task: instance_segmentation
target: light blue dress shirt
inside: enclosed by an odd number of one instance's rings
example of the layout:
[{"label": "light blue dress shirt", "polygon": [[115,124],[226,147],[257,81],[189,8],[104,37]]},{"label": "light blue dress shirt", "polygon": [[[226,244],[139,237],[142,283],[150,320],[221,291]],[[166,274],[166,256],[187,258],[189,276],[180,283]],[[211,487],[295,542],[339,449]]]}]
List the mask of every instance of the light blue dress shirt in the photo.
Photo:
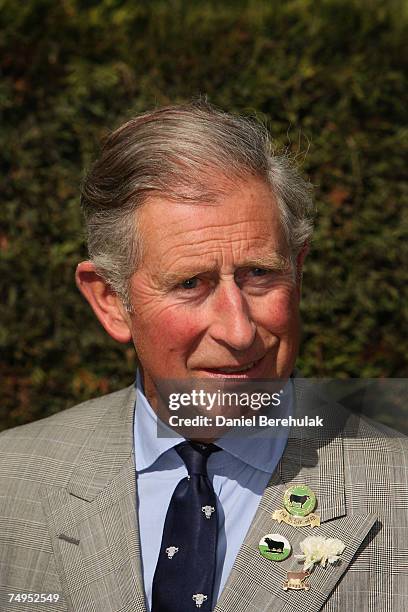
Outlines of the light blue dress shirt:
[{"label": "light blue dress shirt", "polygon": [[[216,569],[213,601],[216,602],[223,589],[236,557],[257,509],[265,488],[282,455],[287,443],[288,430],[282,429],[277,437],[232,437],[224,436],[215,442],[223,449],[209,457],[207,471],[217,497],[217,508],[219,525]],[[153,579],[159,553],[166,514],[173,492],[180,480],[187,476],[186,467],[174,447],[185,439],[180,437],[161,438],[157,437],[157,417],[144,394],[140,375],[138,371],[136,385],[137,394],[134,422],[134,440],[138,498],[138,515],[144,584],[147,609],[151,609]],[[292,384],[290,380],[284,389],[283,399],[289,413],[292,402]]]}]

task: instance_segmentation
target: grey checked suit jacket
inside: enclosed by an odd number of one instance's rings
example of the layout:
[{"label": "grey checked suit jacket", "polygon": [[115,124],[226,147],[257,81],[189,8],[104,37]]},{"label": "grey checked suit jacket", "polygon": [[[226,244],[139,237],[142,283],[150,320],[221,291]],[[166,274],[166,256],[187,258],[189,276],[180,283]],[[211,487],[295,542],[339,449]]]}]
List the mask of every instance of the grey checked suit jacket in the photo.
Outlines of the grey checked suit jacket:
[{"label": "grey checked suit jacket", "polygon": [[[0,609],[43,612],[145,612],[137,519],[137,486],[133,448],[132,426],[135,392],[133,386],[120,391],[85,403],[46,419],[1,433],[0,441]],[[291,439],[281,460],[266,489],[228,580],[215,608],[215,612],[370,611],[408,611],[408,491],[407,474],[408,456],[406,440],[357,417],[352,417],[353,436],[337,435],[324,443],[311,439]],[[341,538],[346,545],[340,564],[316,568],[309,579],[311,591],[284,591],[282,587],[288,570],[300,570],[301,566],[292,556],[280,563],[269,561],[258,553],[258,543],[266,533],[282,533],[291,542],[294,552],[299,552],[299,542],[309,534]],[[292,483],[306,483],[316,492],[321,525],[315,528],[295,528],[272,519],[272,511],[281,508],[284,490]],[[8,603],[8,593],[60,593],[59,603]]]}]

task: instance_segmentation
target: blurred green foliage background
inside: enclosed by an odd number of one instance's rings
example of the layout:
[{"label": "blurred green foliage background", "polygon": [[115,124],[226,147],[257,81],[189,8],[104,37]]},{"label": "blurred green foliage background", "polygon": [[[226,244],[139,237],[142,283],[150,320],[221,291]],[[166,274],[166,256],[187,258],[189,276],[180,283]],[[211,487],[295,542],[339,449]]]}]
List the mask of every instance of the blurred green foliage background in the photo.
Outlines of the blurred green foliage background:
[{"label": "blurred green foliage background", "polygon": [[[407,377],[407,256],[407,185],[404,181],[406,143],[408,4],[397,0],[289,0],[285,1],[107,0],[0,0],[0,82],[2,191],[0,217],[1,285],[1,384],[0,429],[38,419],[84,400],[132,383],[136,364],[133,348],[117,344],[106,335],[73,284],[76,263],[86,257],[78,191],[83,172],[96,155],[101,137],[132,115],[153,106],[182,101],[201,94],[226,110],[254,114],[267,121],[278,146],[289,149],[316,187],[317,227],[304,275],[303,336],[299,366],[304,375],[322,377]],[[400,429],[405,426],[408,407],[403,405],[397,414],[377,412],[376,417]]]}]

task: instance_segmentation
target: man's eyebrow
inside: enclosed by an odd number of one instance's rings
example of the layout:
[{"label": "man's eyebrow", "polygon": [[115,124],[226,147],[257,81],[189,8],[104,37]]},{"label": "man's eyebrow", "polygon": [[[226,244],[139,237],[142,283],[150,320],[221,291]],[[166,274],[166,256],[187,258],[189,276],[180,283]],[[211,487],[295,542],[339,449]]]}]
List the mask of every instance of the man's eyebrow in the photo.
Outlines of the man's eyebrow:
[{"label": "man's eyebrow", "polygon": [[[235,267],[235,271],[247,268],[263,268],[278,272],[287,273],[292,270],[292,265],[290,259],[277,253],[270,253],[243,260],[240,264]],[[156,281],[161,287],[166,288],[175,286],[184,280],[204,274],[212,273],[218,271],[218,266],[214,265],[206,268],[194,267],[181,269],[173,272],[167,271],[155,274]]]},{"label": "man's eyebrow", "polygon": [[236,268],[264,268],[279,272],[287,272],[291,270],[292,266],[290,258],[279,254],[280,253],[274,253],[266,254],[245,260],[245,262]]}]

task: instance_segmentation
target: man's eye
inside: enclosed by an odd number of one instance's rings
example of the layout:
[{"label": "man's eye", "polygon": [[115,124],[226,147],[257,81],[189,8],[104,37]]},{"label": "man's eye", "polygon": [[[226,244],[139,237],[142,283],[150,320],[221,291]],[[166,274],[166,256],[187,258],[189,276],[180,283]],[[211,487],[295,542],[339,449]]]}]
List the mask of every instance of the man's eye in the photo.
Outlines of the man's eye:
[{"label": "man's eye", "polygon": [[265,269],[259,268],[253,268],[251,271],[254,276],[263,276],[269,273],[270,271]]},{"label": "man's eye", "polygon": [[194,278],[187,279],[180,283],[180,287],[183,289],[192,289],[196,288],[198,283],[198,279],[196,277],[192,277]]}]

